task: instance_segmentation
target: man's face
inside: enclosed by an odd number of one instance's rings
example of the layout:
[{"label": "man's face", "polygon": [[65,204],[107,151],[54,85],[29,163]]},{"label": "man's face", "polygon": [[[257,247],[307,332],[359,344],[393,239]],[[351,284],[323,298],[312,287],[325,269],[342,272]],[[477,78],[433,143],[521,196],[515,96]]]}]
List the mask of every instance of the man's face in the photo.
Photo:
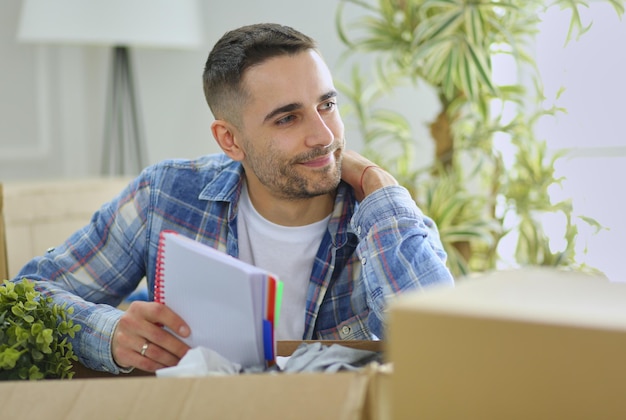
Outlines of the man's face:
[{"label": "man's face", "polygon": [[245,155],[242,161],[250,184],[254,185],[256,180],[272,195],[279,198],[296,199],[313,197],[334,191],[341,178],[341,155],[344,145],[344,126],[338,111],[336,93],[329,70],[319,55],[312,50],[292,56],[280,56],[248,69],[243,79],[244,86],[249,95],[249,99],[242,112],[242,124],[240,128],[240,143]]}]

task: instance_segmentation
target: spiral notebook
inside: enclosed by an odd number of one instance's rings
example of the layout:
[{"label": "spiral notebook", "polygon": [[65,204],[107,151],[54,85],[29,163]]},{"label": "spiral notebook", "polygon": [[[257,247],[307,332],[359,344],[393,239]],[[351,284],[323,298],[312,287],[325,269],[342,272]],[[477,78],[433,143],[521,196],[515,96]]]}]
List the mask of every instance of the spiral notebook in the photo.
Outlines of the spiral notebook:
[{"label": "spiral notebook", "polygon": [[203,346],[215,351],[227,359],[244,367],[274,364],[276,347],[274,333],[278,320],[282,295],[282,284],[275,275],[199,242],[172,231],[163,231],[160,236],[155,284],[155,301],[165,304],[181,316],[190,325],[191,333],[188,338],[180,338],[191,347]]}]

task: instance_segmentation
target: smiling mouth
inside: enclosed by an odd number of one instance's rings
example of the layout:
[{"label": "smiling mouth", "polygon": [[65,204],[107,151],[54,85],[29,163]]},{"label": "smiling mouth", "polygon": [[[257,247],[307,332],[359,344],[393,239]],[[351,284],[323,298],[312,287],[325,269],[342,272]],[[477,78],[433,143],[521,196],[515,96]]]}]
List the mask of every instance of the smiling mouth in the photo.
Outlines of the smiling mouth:
[{"label": "smiling mouth", "polygon": [[330,153],[316,158],[312,160],[301,162],[302,165],[305,166],[313,168],[318,168],[327,166],[330,164],[334,163],[335,159],[334,153]]},{"label": "smiling mouth", "polygon": [[335,147],[332,147],[332,150],[327,150],[326,154],[315,156],[311,159],[298,162],[301,165],[313,168],[318,168],[327,166],[335,163],[339,158],[339,154],[341,154],[342,148],[340,145],[335,145]]}]

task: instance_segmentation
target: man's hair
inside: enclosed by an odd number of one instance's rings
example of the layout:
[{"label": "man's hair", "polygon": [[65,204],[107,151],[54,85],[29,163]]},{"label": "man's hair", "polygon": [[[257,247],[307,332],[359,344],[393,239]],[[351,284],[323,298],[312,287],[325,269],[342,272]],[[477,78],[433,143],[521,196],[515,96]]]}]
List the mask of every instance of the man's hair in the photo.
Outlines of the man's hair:
[{"label": "man's hair", "polygon": [[205,97],[213,115],[217,119],[223,119],[237,125],[241,122],[241,109],[244,105],[247,97],[247,93],[242,84],[242,79],[247,69],[260,64],[271,58],[284,55],[293,55],[311,49],[317,50],[317,46],[314,40],[290,27],[277,24],[266,23],[246,26],[225,33],[212,49],[206,62],[203,74],[203,82]]}]

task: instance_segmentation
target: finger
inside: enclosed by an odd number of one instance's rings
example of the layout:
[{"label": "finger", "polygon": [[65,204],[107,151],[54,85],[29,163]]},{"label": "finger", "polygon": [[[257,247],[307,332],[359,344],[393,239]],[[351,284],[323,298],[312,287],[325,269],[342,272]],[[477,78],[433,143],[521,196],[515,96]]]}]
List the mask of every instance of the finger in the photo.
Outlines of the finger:
[{"label": "finger", "polygon": [[176,333],[179,337],[186,337],[190,334],[188,325],[178,315],[165,305],[157,303],[145,308],[147,312],[145,319],[146,324],[143,329],[145,331],[143,335],[149,342],[156,344],[165,351],[170,353],[178,358],[182,358],[189,348],[181,339],[170,332]]},{"label": "finger", "polygon": [[351,150],[346,150],[343,152],[342,165],[342,179],[355,188],[358,186],[363,169],[368,166],[374,165],[375,164],[358,153]]},{"label": "finger", "polygon": [[[130,358],[132,361],[132,366],[139,369],[152,372],[165,367],[174,366],[169,364],[164,364],[159,362],[153,358],[156,350],[155,349],[156,345],[153,344],[146,341],[141,347],[134,352]],[[145,345],[145,351],[143,350]]]},{"label": "finger", "polygon": [[154,302],[133,302],[138,304],[136,309],[144,314],[144,319],[155,324],[159,324],[162,326],[166,327],[171,331],[182,337],[187,337],[190,333],[189,327],[183,319],[168,307],[166,305]]},{"label": "finger", "polygon": [[146,341],[138,351],[133,355],[133,366],[139,369],[147,371],[154,371],[163,368],[178,365],[179,359],[163,349],[155,343],[151,343]]},{"label": "finger", "polygon": [[[363,198],[380,188],[393,185],[398,185],[397,180],[389,173],[368,159],[353,151],[345,149],[342,162],[342,179],[353,187],[356,200],[361,202]],[[376,168],[376,170],[368,170],[372,168]]]},{"label": "finger", "polygon": [[164,349],[156,343],[152,342],[146,342],[142,347],[142,349],[138,352],[140,356],[147,360],[142,362],[150,364],[155,362],[156,366],[163,367],[176,366],[181,359],[168,351]]}]

